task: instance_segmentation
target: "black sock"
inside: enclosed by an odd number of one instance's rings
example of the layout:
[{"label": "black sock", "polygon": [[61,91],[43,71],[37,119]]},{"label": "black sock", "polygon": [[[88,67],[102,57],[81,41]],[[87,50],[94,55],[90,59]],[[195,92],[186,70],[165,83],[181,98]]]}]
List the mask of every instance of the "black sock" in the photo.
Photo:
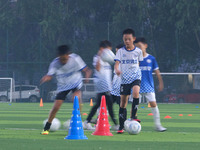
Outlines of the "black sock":
[{"label": "black sock", "polygon": [[124,127],[124,123],[126,120],[127,115],[127,111],[126,108],[121,108],[120,106],[119,113],[119,123],[120,125],[119,130],[122,130]]},{"label": "black sock", "polygon": [[131,119],[137,119],[136,113],[137,113],[139,102],[139,98],[133,98],[132,108]]},{"label": "black sock", "polygon": [[51,125],[51,123],[47,122],[46,123],[46,124],[44,128],[44,131],[49,130]]}]

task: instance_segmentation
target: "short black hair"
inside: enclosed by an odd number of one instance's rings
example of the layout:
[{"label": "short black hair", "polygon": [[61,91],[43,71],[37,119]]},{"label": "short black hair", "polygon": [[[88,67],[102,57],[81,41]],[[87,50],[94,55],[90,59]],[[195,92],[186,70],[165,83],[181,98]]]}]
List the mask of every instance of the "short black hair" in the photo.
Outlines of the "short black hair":
[{"label": "short black hair", "polygon": [[135,43],[139,43],[140,42],[144,44],[147,44],[147,40],[143,37],[140,37],[136,38],[137,39],[133,42]]},{"label": "short black hair", "polygon": [[67,54],[70,54],[70,47],[67,45],[60,45],[59,47],[58,45],[57,52],[59,56]]},{"label": "short black hair", "polygon": [[102,48],[112,47],[112,46],[111,42],[107,40],[104,40],[99,43],[99,47]]},{"label": "short black hair", "polygon": [[135,37],[135,31],[133,29],[129,28],[127,30],[126,28],[123,32],[123,36],[125,34],[132,34],[133,37]]},{"label": "short black hair", "polygon": [[122,48],[123,46],[124,48],[124,44],[120,43],[122,44],[119,44],[115,47],[118,49]]}]

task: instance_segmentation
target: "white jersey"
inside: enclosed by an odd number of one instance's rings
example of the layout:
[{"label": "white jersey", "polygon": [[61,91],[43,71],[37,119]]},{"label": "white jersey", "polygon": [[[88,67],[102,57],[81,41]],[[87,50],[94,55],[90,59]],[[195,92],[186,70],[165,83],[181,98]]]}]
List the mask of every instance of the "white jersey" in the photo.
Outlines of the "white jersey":
[{"label": "white jersey", "polygon": [[108,62],[104,62],[99,56],[95,55],[93,58],[93,66],[96,67],[96,65],[99,59],[100,63],[100,70],[98,71],[95,69],[94,78],[95,76],[95,82],[97,93],[99,93],[108,92],[112,90],[111,84],[112,76],[112,71],[111,66]]},{"label": "white jersey", "polygon": [[111,94],[116,96],[120,96],[120,92],[121,80],[120,76],[118,76],[115,72],[114,70],[114,74],[112,82],[112,89]]},{"label": "white jersey", "polygon": [[136,80],[141,80],[141,71],[139,67],[139,61],[142,61],[143,59],[143,55],[141,49],[140,49],[137,47],[136,47],[132,50],[127,50],[126,47],[123,47],[118,50],[118,51],[115,58],[115,61],[119,61],[120,62],[120,66],[119,71],[120,69],[122,73],[121,76],[121,84],[129,84],[135,81]]},{"label": "white jersey", "polygon": [[85,62],[82,59],[79,55],[73,53],[69,55],[69,59],[65,65],[61,64],[59,60],[59,57],[55,58],[51,63],[49,67],[49,69],[47,75],[53,76],[54,75],[56,76],[57,82],[57,92],[60,92],[70,90],[75,88],[80,89],[82,86],[82,75],[81,70],[83,70],[86,66]]}]

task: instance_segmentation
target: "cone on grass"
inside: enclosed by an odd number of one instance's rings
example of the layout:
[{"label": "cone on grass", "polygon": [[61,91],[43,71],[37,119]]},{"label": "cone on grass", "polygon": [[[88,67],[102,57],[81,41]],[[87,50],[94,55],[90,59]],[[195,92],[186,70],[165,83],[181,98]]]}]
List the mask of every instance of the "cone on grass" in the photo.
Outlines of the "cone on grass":
[{"label": "cone on grass", "polygon": [[93,106],[93,100],[91,98],[90,102],[90,106]]},{"label": "cone on grass", "polygon": [[114,135],[110,132],[110,128],[109,128],[110,126],[108,120],[108,118],[106,106],[106,100],[104,94],[101,99],[100,113],[99,114],[96,127],[95,132],[92,133],[92,135],[105,136],[112,136]]},{"label": "cone on grass", "polygon": [[149,113],[148,116],[153,116],[153,113]]},{"label": "cone on grass", "polygon": [[179,116],[183,116],[183,114],[179,114]]},{"label": "cone on grass", "polygon": [[40,102],[40,107],[43,107],[43,101],[41,97]]},{"label": "cone on grass", "polygon": [[80,111],[78,97],[76,96],[75,95],[73,108],[72,115],[70,122],[70,127],[68,133],[68,135],[63,139],[76,140],[81,140],[88,139],[84,134],[84,132],[82,122]]},{"label": "cone on grass", "polygon": [[171,119],[172,117],[168,115],[163,118],[167,119]]}]

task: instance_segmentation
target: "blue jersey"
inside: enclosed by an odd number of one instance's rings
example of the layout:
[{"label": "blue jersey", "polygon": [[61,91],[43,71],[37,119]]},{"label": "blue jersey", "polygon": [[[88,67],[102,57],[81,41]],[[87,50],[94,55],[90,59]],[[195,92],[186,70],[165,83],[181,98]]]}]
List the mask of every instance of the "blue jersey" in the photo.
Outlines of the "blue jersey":
[{"label": "blue jersey", "polygon": [[159,69],[158,65],[156,61],[155,57],[151,56],[153,55],[147,54],[146,58],[145,56],[143,60],[143,61],[140,62],[140,67],[142,74],[141,84],[140,93],[148,93],[155,92],[154,87],[154,82],[152,72],[155,70]]}]

